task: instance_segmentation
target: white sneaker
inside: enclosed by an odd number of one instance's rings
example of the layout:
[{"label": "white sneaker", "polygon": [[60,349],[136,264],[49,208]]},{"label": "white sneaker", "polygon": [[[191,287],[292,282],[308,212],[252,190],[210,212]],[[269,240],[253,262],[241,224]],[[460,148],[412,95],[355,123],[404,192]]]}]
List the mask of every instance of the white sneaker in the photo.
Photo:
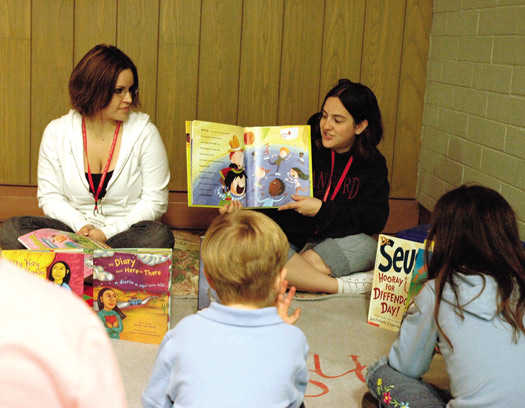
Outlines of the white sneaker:
[{"label": "white sneaker", "polygon": [[339,287],[338,292],[339,295],[352,296],[366,296],[370,294],[372,289],[373,279],[373,271],[363,272],[353,273],[349,275],[337,278]]}]

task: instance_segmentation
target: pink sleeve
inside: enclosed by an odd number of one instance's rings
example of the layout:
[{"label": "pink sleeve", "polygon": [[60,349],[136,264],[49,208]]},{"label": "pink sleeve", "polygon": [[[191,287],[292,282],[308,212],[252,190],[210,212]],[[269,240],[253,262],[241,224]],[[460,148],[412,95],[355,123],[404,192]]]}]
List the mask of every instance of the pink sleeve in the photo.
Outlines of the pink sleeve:
[{"label": "pink sleeve", "polygon": [[103,327],[98,320],[91,325],[87,325],[85,334],[82,339],[79,349],[82,371],[79,375],[78,392],[78,408],[106,407],[119,408],[126,408],[127,406],[124,387],[116,358],[109,339]]}]

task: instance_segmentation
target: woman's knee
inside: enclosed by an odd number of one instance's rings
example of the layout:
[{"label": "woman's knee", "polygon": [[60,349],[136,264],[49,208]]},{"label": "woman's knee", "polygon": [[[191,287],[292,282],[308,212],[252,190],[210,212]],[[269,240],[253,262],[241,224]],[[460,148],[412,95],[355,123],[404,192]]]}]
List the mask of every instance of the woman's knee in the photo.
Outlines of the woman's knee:
[{"label": "woman's knee", "polygon": [[377,249],[377,242],[371,237],[365,234],[358,234],[356,235],[342,238],[341,240],[337,239],[336,240],[338,244],[346,255],[349,263],[350,269],[353,272],[357,272],[366,271],[372,269],[374,265]]},{"label": "woman's knee", "polygon": [[3,222],[0,226],[0,247],[3,249],[24,249],[25,247],[18,241],[18,237],[23,234],[23,230],[21,227],[24,221],[25,216],[21,216],[19,217],[12,217]]},{"label": "woman's knee", "polygon": [[134,234],[141,234],[142,238],[150,242],[150,246],[154,248],[173,248],[175,243],[174,235],[170,228],[166,225],[160,222],[156,221],[142,221],[133,225],[130,230],[133,230]]},{"label": "woman's knee", "polygon": [[307,262],[311,265],[317,270],[327,275],[330,275],[331,269],[325,262],[321,256],[315,251],[312,249],[310,249],[300,254],[303,258]]},{"label": "woman's knee", "polygon": [[170,228],[166,225],[159,222],[156,224],[160,224],[158,233],[160,238],[161,236],[163,244],[159,247],[168,248],[173,248],[175,243],[175,241],[173,233]]}]

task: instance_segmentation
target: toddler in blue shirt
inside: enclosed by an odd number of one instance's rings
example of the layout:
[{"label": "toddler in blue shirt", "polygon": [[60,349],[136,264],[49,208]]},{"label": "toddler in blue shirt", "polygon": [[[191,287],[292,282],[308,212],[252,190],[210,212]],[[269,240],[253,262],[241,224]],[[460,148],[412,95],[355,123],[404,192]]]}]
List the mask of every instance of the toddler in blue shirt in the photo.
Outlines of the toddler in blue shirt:
[{"label": "toddler in blue shirt", "polygon": [[212,302],[209,307],[183,319],[167,333],[160,347],[150,380],[142,396],[143,407],[301,407],[308,380],[307,358],[308,348],[306,337],[300,329],[292,325],[299,316],[299,310],[289,317],[288,310],[295,288],[285,297],[286,286],[284,265],[288,254],[288,240],[276,223],[266,216],[255,211],[243,210],[222,214],[213,221],[205,236],[201,251],[205,275],[211,287],[217,292],[220,302]]}]

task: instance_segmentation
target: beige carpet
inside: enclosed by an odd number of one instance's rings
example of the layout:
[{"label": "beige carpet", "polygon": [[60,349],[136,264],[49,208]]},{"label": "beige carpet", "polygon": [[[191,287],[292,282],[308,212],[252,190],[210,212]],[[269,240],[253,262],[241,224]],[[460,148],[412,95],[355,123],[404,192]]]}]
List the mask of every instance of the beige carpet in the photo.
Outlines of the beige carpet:
[{"label": "beige carpet", "polygon": [[[172,286],[171,291],[172,295],[182,298],[195,298],[198,294],[199,260],[200,236],[204,235],[205,231],[199,230],[173,230],[175,238],[175,245],[173,251],[173,257]],[[302,300],[316,300],[330,296],[323,293],[315,293],[297,292],[296,298]]]},{"label": "beige carpet", "polygon": [[[362,379],[367,366],[375,361],[378,357],[387,353],[396,334],[367,324],[368,298],[327,298],[319,301],[294,301],[292,306],[302,308],[301,318],[297,324],[307,336],[310,348],[308,363],[310,377],[305,400],[306,408],[349,407],[360,407],[362,395],[367,391]],[[122,340],[111,340],[120,365],[130,408],[140,408],[140,395],[148,380],[158,348],[156,345],[134,343]],[[194,298],[184,298],[172,297],[172,327],[184,316],[196,312],[198,301]],[[447,386],[447,381],[443,361],[436,357],[429,373],[425,378],[440,386]]]},{"label": "beige carpet", "polygon": [[[293,301],[293,308],[302,308],[301,317],[297,324],[307,336],[310,348],[308,363],[310,375],[304,404],[309,408],[324,407],[360,407],[363,394],[367,391],[364,381],[365,368],[382,355],[387,354],[396,333],[366,324],[369,302],[367,297],[358,298],[328,297],[321,294],[298,294],[299,300]],[[171,327],[174,327],[179,320],[197,311],[199,237],[204,231],[179,231],[173,231],[176,239],[173,260],[173,266]],[[140,407],[140,395],[148,380],[159,346],[118,340],[111,340],[120,365],[130,408]],[[439,386],[447,387],[447,380],[443,360],[438,356],[433,363],[430,372],[424,377]]]},{"label": "beige carpet", "polygon": [[[308,363],[310,377],[305,399],[306,408],[361,407],[361,397],[367,390],[363,380],[366,367],[382,355],[387,353],[396,334],[367,324],[368,298],[337,298],[320,295],[299,294],[303,301],[293,301],[293,308],[301,307],[302,313],[297,326],[301,328],[307,337],[310,348]],[[173,231],[176,239],[173,255],[173,262],[171,328],[184,317],[197,311],[199,237],[202,231]],[[129,408],[139,408],[141,393],[147,383],[158,349],[156,345],[111,339],[112,344],[116,353],[125,387]],[[442,359],[438,357],[433,360],[430,372],[424,378],[439,386],[446,387],[448,382]]]}]

